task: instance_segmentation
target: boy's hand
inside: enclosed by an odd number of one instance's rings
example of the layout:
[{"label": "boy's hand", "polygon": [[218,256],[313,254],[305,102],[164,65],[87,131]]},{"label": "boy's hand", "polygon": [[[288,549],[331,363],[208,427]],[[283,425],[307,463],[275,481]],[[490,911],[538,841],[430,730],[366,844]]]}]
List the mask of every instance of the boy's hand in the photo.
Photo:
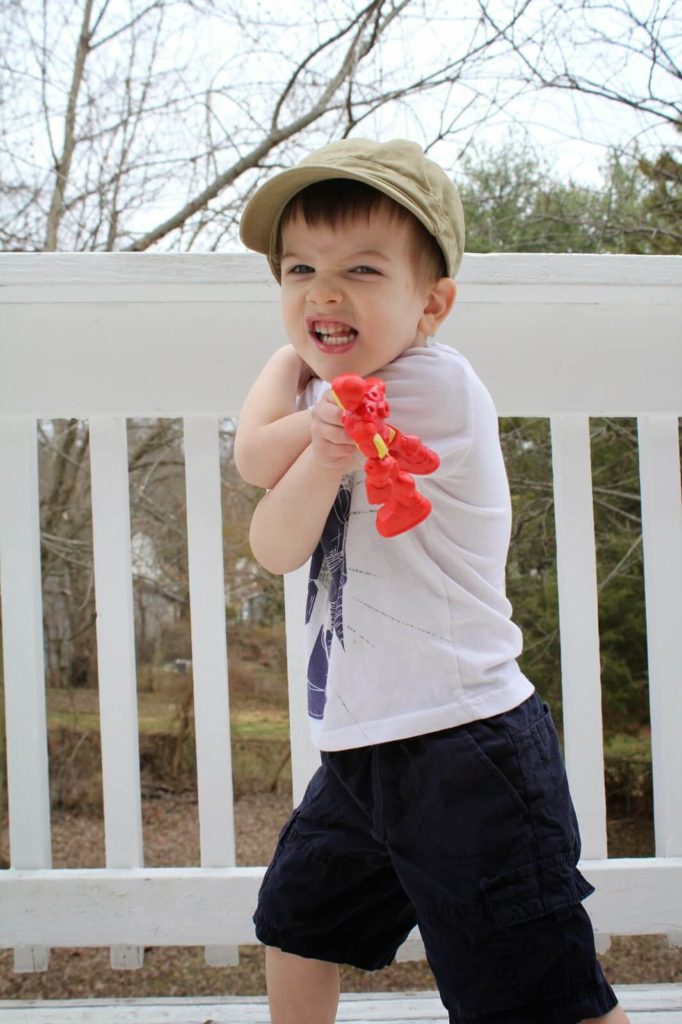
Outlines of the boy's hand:
[{"label": "boy's hand", "polygon": [[342,473],[348,470],[358,451],[357,446],[348,436],[342,423],[342,411],[334,400],[330,392],[326,392],[311,410],[311,431],[312,447],[317,464],[326,469],[335,469]]}]

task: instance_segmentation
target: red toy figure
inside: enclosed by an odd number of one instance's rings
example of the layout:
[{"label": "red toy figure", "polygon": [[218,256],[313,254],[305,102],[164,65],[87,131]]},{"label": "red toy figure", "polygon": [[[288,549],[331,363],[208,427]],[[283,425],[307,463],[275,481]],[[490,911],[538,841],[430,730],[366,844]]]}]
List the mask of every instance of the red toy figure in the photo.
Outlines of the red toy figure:
[{"label": "red toy figure", "polygon": [[367,498],[370,504],[380,504],[376,522],[378,532],[385,537],[392,537],[408,530],[424,520],[431,512],[431,502],[416,490],[412,474],[426,475],[435,471],[441,463],[438,455],[422,443],[418,436],[404,435],[396,428],[386,422],[391,410],[385,398],[385,383],[377,378],[364,378],[351,374],[336,377],[332,383],[332,395],[343,410],[343,427],[367,459],[365,465]]}]

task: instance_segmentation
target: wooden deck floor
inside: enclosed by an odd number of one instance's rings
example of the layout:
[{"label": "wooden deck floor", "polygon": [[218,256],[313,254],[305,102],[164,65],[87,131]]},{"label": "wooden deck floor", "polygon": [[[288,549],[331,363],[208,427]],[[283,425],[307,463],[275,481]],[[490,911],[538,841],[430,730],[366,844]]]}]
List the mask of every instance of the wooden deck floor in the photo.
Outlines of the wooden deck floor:
[{"label": "wooden deck floor", "polygon": [[[136,1000],[111,1001],[104,999],[40,1002],[20,1001],[0,1001],[0,1024],[268,1024],[269,1018],[265,999],[258,997],[253,998]],[[448,1017],[435,993],[413,993],[351,994],[342,997],[337,1020],[338,1024],[443,1024]],[[647,986],[622,986],[616,988],[621,1003],[628,1012],[632,1024],[682,1024],[682,984],[661,985]]]}]

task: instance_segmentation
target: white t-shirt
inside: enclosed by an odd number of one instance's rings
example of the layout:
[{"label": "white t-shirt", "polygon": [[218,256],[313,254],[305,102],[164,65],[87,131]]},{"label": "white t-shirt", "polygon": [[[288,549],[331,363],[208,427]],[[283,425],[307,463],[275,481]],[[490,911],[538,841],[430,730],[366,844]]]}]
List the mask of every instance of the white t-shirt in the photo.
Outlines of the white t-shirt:
[{"label": "white t-shirt", "polygon": [[[374,527],[378,506],[370,506],[366,499],[363,456],[358,455],[358,469],[345,477],[311,562],[305,625],[308,656],[308,704],[313,742],[323,750],[338,750],[395,740],[447,728],[510,710],[532,694],[534,688],[516,665],[523,641],[505,594],[505,568],[511,528],[511,504],[493,400],[465,358],[449,346],[433,343],[427,347],[410,349],[375,375],[384,380],[391,413],[387,421],[406,434],[416,434],[441,457],[441,466],[430,476],[415,476],[416,488],[433,502],[431,516],[414,528],[393,538],[383,538]],[[301,399],[301,407],[313,406],[329,385],[316,379],[309,384]]]}]

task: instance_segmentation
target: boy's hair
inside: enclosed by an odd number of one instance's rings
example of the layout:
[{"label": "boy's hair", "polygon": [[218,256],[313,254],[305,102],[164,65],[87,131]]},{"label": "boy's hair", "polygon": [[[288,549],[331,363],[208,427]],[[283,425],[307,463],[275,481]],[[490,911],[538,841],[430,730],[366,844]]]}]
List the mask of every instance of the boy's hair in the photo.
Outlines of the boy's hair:
[{"label": "boy's hair", "polygon": [[408,225],[411,239],[409,253],[418,281],[431,281],[448,275],[443,252],[434,238],[410,211],[376,189],[360,181],[340,178],[320,181],[305,188],[294,196],[286,206],[280,220],[276,254],[278,263],[281,257],[282,230],[291,220],[300,215],[308,226],[324,225],[335,228],[354,218],[365,218],[369,221],[371,214],[381,209],[388,212],[391,218]]}]

